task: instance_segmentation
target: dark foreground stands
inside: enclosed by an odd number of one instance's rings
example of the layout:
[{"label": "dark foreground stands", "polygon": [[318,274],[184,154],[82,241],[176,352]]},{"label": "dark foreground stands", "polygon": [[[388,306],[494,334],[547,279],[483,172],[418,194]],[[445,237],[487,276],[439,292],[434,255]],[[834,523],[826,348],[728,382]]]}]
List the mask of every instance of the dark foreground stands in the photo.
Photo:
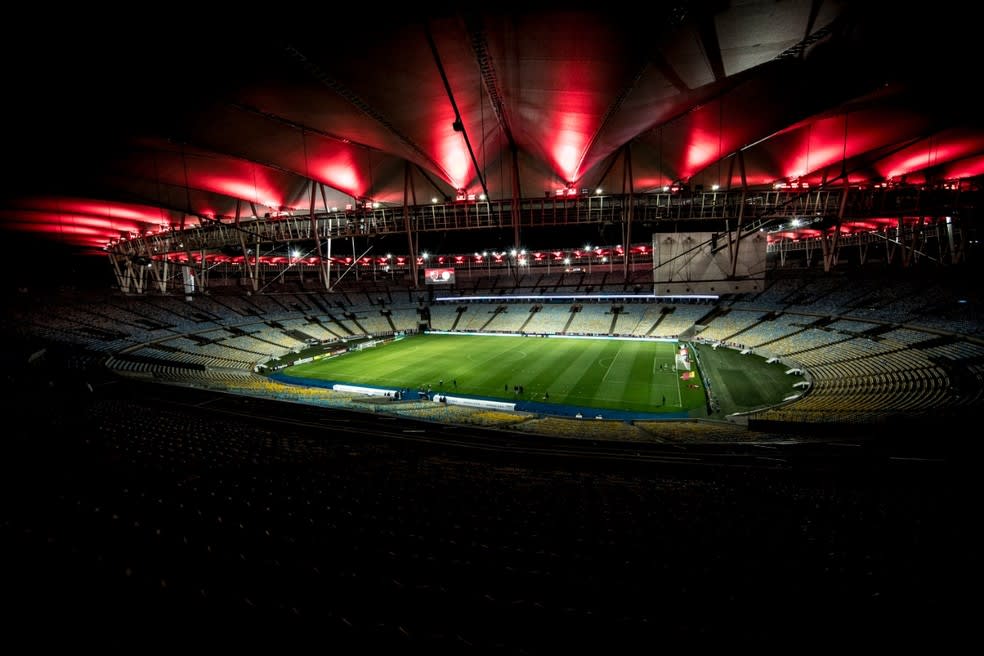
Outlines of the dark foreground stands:
[{"label": "dark foreground stands", "polygon": [[246,399],[231,401],[178,389],[138,386],[56,373],[34,365],[7,373],[0,537],[6,553],[0,570],[5,638],[38,649],[116,646],[136,653],[149,649],[306,648],[325,651],[379,648],[451,652],[562,653],[571,650],[613,651],[767,643],[797,650],[827,641],[843,647],[929,642],[944,648],[969,633],[967,587],[975,532],[967,506],[977,482],[967,461],[947,449],[895,453],[863,444],[713,448],[637,445],[622,453],[570,451],[531,436],[470,448],[439,440],[434,428],[397,419],[366,429],[355,416]]}]

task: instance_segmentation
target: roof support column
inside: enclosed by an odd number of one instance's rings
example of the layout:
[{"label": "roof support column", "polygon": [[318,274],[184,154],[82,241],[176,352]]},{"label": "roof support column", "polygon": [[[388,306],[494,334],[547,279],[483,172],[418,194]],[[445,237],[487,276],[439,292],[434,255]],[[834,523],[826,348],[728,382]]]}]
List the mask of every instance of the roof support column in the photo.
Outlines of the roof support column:
[{"label": "roof support column", "polygon": [[120,267],[120,261],[121,257],[111,252],[108,255],[118,286],[123,293],[129,293],[129,279]]},{"label": "roof support column", "polygon": [[828,235],[823,235],[821,239],[821,243],[823,250],[823,264],[825,272],[829,272],[837,263],[839,248],[839,240],[841,223],[847,203],[849,194],[849,186],[846,175],[845,177],[842,196],[838,212],[834,226],[834,232],[832,236]]},{"label": "roof support column", "polygon": [[166,256],[162,258],[160,266],[161,284],[161,292],[166,294],[169,278],[170,260]]},{"label": "roof support column", "polygon": [[159,260],[155,260],[148,256],[149,263],[148,266],[160,292],[166,294],[167,282],[167,268],[168,260],[165,256]]},{"label": "roof support column", "polygon": [[128,265],[136,272],[138,283],[138,289],[140,293],[143,293],[147,286],[147,267],[138,265],[132,262]]},{"label": "roof support column", "polygon": [[962,235],[962,231],[958,232],[956,224],[960,215],[956,214],[948,219],[943,227],[945,232],[950,254],[950,262],[955,265],[960,263],[964,259],[966,251],[965,250]]},{"label": "roof support column", "polygon": [[412,184],[410,166],[410,162],[405,162],[405,177],[403,207],[403,212],[404,226],[408,241],[410,270],[412,278],[413,288],[419,288],[417,262],[415,242],[411,225],[409,206],[410,208]]},{"label": "roof support column", "polygon": [[625,164],[623,176],[623,194],[626,194],[626,183],[628,188],[627,207],[623,217],[623,282],[627,283],[630,275],[629,268],[629,257],[631,246],[631,228],[634,216],[634,181],[632,167],[631,142],[627,142],[624,146],[624,160]]},{"label": "roof support column", "polygon": [[901,213],[898,218],[898,227],[899,239],[902,249],[902,257],[901,264],[904,269],[910,265],[912,257],[912,250],[914,247],[915,230],[913,230],[912,235],[906,235],[904,223],[904,217]]},{"label": "roof support column", "polygon": [[207,287],[208,275],[209,270],[207,266],[206,253],[204,246],[202,246],[199,251],[200,259],[200,269],[199,276],[200,290],[204,291]]},{"label": "roof support column", "polygon": [[[318,184],[313,180],[311,180],[310,209],[309,208],[310,226],[310,235],[314,242],[315,246],[315,252],[317,255],[319,279],[326,289],[328,288],[324,271],[324,264],[319,231],[317,221],[315,214],[315,207]],[[299,269],[302,273],[303,271],[303,264],[299,264]],[[301,274],[301,282],[303,286],[303,273]]]},{"label": "roof support column", "polygon": [[185,270],[185,275],[190,276],[192,284],[196,290],[203,288],[203,283],[199,280],[199,276],[196,270],[194,257],[192,253],[190,235],[185,234],[185,223],[188,213],[182,212],[179,224],[179,230],[182,235],[182,238],[185,244],[184,248],[187,259],[187,264]]},{"label": "roof support column", "polygon": [[925,243],[925,237],[926,219],[925,215],[920,215],[917,225],[913,229],[910,242],[910,263],[917,263],[920,256],[925,254],[922,249]]},{"label": "roof support column", "polygon": [[[258,274],[259,260],[259,234],[255,232],[254,252],[255,268],[250,264],[249,250],[246,245],[244,231],[238,230],[238,232],[243,259],[243,266],[247,273],[252,292],[257,292],[259,288]],[[237,199],[235,222],[238,229],[240,223],[241,209],[241,201]],[[257,215],[255,205],[250,202],[254,217]]]},{"label": "roof support column", "polygon": [[518,249],[520,246],[520,229],[521,211],[520,188],[520,179],[518,155],[518,150],[515,144],[511,144],[512,168],[512,192],[511,215],[513,227],[513,246]]},{"label": "roof support column", "polygon": [[966,252],[963,235],[963,231],[958,229],[958,224],[963,216],[960,205],[961,197],[962,181],[958,179],[953,211],[947,219],[944,228],[946,233],[949,246],[950,260],[950,264],[958,264],[964,259]]},{"label": "roof support column", "polygon": [[733,234],[726,219],[726,226],[725,224],[730,263],[730,275],[733,279],[737,271],[738,256],[741,242],[740,237],[743,225],[746,191],[743,187],[741,194],[737,220],[737,225]]},{"label": "roof support column", "polygon": [[328,205],[326,192],[324,185],[318,184],[325,210],[326,242],[326,247],[323,255],[319,244],[318,250],[319,264],[319,274],[326,289],[331,289],[330,279],[332,235],[334,234],[332,226],[333,217]]},{"label": "roof support column", "polygon": [[896,253],[898,249],[898,244],[902,234],[898,228],[895,229],[895,238],[892,239],[888,228],[886,228],[885,234],[886,260],[888,265],[892,264]]},{"label": "roof support column", "polygon": [[[732,234],[726,223],[726,228],[730,261],[730,275],[733,279],[736,274],[739,252],[741,242],[740,238],[743,227],[743,222],[747,189],[747,179],[743,151],[739,150],[737,154],[737,158],[739,166],[742,192],[740,198],[736,230]],[[731,172],[729,169],[729,178],[728,183],[730,186],[731,180]]]}]

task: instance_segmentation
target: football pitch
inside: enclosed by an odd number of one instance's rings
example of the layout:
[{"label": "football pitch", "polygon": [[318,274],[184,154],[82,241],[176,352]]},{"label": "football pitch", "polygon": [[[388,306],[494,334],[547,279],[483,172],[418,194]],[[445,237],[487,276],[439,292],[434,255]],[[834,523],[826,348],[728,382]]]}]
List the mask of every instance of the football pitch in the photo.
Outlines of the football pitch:
[{"label": "football pitch", "polygon": [[683,379],[684,372],[674,368],[677,343],[634,340],[584,339],[473,335],[428,335],[417,335],[379,346],[289,367],[282,372],[291,377],[377,387],[406,389],[413,393],[426,391],[507,401],[522,401],[592,408],[654,413],[706,412],[706,397],[697,367],[693,366],[691,378]]}]

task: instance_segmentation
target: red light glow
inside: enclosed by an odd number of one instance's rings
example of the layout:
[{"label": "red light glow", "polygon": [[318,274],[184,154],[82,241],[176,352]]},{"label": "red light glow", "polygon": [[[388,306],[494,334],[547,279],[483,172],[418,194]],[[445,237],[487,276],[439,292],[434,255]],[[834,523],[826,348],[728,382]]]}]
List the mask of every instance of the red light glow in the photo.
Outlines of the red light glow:
[{"label": "red light glow", "polygon": [[984,150],[984,138],[959,131],[952,131],[919,142],[880,161],[876,169],[886,178],[894,178],[972,156]]},{"label": "red light glow", "polygon": [[340,150],[333,153],[322,155],[311,163],[313,173],[318,180],[334,188],[356,197],[361,197],[368,192],[367,186],[358,173],[358,168],[354,152],[347,150]]},{"label": "red light glow", "polygon": [[[453,131],[448,127],[446,132],[436,139],[435,147],[438,157],[438,163],[442,166],[448,177],[447,181],[455,188],[461,188],[474,177],[469,155],[461,134]],[[446,122],[449,127],[453,119],[453,115]]]},{"label": "red light glow", "polygon": [[158,230],[161,225],[175,220],[169,212],[156,208],[130,204],[105,202],[76,198],[29,198],[18,202],[17,207],[5,210],[0,215],[9,229],[42,234],[72,245],[100,249],[112,240],[131,235],[142,235]]},{"label": "red light glow", "polygon": [[979,155],[959,160],[944,167],[944,179],[956,179],[976,177],[984,174],[984,155]]},{"label": "red light glow", "polygon": [[550,146],[550,152],[556,172],[565,180],[574,181],[580,178],[581,173],[578,169],[582,154],[590,139],[590,134],[587,128],[589,117],[579,113],[567,113],[553,117],[557,124],[552,133],[557,135]]},{"label": "red light glow", "polygon": [[233,178],[203,175],[196,181],[197,185],[204,189],[267,207],[278,208],[284,205],[284,199],[275,189],[272,185],[263,185],[255,184],[251,181]]}]

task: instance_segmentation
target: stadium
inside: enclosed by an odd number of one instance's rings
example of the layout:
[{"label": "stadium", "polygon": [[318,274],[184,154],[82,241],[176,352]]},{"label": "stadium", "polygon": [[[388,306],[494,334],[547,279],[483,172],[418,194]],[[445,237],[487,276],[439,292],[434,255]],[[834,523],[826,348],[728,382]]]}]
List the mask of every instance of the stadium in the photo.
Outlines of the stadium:
[{"label": "stadium", "polygon": [[[52,57],[11,73],[26,98],[4,125],[17,165],[2,196],[0,224],[10,251],[3,315],[5,395],[10,419],[2,532],[13,556],[4,567],[10,627],[42,643],[129,646],[310,646],[416,648],[536,653],[645,644],[775,643],[809,638],[954,641],[968,625],[958,592],[968,564],[969,430],[984,404],[984,325],[980,312],[979,226],[984,134],[960,66],[934,65],[906,46],[932,32],[941,62],[977,61],[970,25],[939,8],[919,22],[895,16],[884,3],[658,3],[633,16],[580,8],[336,11],[344,34],[277,18],[247,47],[161,47],[185,29],[166,17],[152,31],[82,37],[71,20],[56,26]],[[203,33],[241,28],[202,19]],[[65,110],[63,97],[104,99]],[[36,47],[11,41],[8,60]],[[138,75],[120,76],[123,57],[138,65]],[[72,631],[34,633],[44,620]]]}]

